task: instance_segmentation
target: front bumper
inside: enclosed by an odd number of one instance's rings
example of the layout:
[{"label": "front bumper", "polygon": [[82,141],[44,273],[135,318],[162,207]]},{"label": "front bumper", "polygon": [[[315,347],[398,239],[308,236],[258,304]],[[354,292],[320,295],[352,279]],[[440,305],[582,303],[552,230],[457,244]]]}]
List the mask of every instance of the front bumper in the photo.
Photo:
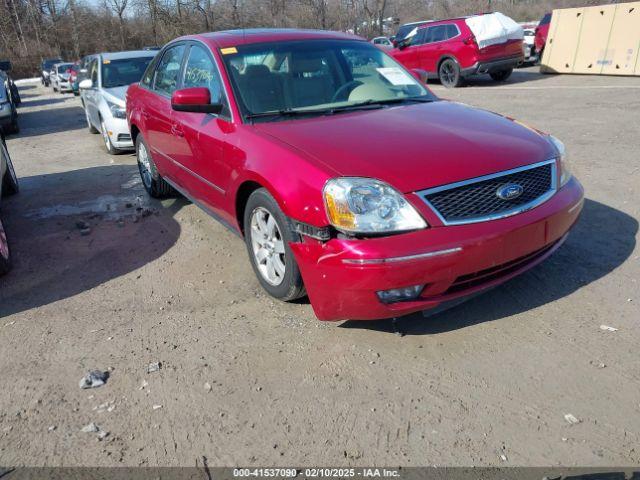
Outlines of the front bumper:
[{"label": "front bumper", "polygon": [[133,145],[128,124],[126,119],[122,119],[111,117],[104,121],[106,127],[113,146],[118,149],[132,149]]},{"label": "front bumper", "polygon": [[[583,188],[576,179],[572,179],[546,202],[529,211],[502,219],[472,224],[431,228],[404,234],[363,240],[333,239],[324,243],[305,236],[303,242],[291,244],[314,311],[320,320],[371,319],[391,318],[436,307],[442,303],[472,294],[499,284],[533,267],[548,257],[562,244],[569,230],[577,220],[583,204]],[[388,304],[381,303],[375,292],[423,284],[425,287],[418,299]],[[397,261],[381,263],[363,263],[393,258]]]},{"label": "front bumper", "polygon": [[71,83],[69,81],[61,80],[58,83],[58,87],[61,92],[64,91],[72,91]]},{"label": "front bumper", "polygon": [[513,56],[483,61],[479,61],[470,67],[462,69],[463,76],[478,74],[486,74],[505,70],[516,67],[524,62],[524,54],[519,54]]}]

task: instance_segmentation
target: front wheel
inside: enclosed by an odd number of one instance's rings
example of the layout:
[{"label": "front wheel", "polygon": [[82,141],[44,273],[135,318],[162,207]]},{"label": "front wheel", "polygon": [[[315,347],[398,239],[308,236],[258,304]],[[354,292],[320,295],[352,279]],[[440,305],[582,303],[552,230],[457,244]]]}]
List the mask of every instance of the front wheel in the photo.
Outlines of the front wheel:
[{"label": "front wheel", "polygon": [[5,145],[3,141],[0,143],[1,155],[6,159],[7,168],[4,177],[1,179],[2,183],[2,196],[6,196],[13,195],[19,192],[19,186],[17,176],[13,167],[11,159]]},{"label": "front wheel", "polygon": [[503,70],[490,73],[491,78],[495,81],[501,81],[499,82],[505,81],[510,77],[513,71],[513,67],[509,69]]},{"label": "front wheel", "polygon": [[266,189],[260,188],[252,193],[247,202],[244,215],[244,226],[245,242],[253,269],[261,285],[271,296],[284,301],[291,301],[306,295],[300,271],[288,243],[299,241],[299,237],[275,200]]},{"label": "front wheel", "polygon": [[104,123],[104,121],[101,121],[101,131],[106,151],[111,155],[115,155],[120,152],[115,148],[112,143],[107,129]]},{"label": "front wheel", "polygon": [[9,247],[7,237],[1,219],[0,221],[0,276],[8,273],[11,268],[11,259]]},{"label": "front wheel", "polygon": [[170,195],[174,192],[173,188],[166,182],[158,172],[152,157],[144,140],[140,133],[136,138],[136,154],[139,171],[145,189],[151,197],[158,198],[164,198]]},{"label": "front wheel", "polygon": [[440,65],[438,72],[439,77],[441,84],[447,88],[454,88],[462,86],[464,82],[459,65],[455,60],[448,58],[443,61]]},{"label": "front wheel", "polygon": [[85,116],[87,124],[88,129],[90,133],[94,134],[98,133],[98,131],[93,125],[90,120],[89,113],[88,115],[88,111],[85,106]]}]

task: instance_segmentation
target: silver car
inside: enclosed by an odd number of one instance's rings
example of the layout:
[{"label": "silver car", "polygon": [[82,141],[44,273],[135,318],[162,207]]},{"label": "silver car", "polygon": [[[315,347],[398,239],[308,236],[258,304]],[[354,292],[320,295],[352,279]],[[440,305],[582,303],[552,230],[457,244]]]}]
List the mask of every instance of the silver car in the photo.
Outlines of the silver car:
[{"label": "silver car", "polygon": [[50,82],[54,92],[59,91],[60,93],[64,92],[68,92],[72,91],[70,80],[70,74],[69,69],[74,65],[71,63],[59,63],[54,65],[49,76]]},{"label": "silver car", "polygon": [[111,53],[104,53],[91,56],[88,60],[87,77],[79,83],[82,104],[84,109],[88,128],[91,133],[101,133],[108,153],[115,154],[122,150],[134,149],[126,117],[126,92],[130,84],[139,82],[148,65],[158,52],[154,51],[139,50]]}]

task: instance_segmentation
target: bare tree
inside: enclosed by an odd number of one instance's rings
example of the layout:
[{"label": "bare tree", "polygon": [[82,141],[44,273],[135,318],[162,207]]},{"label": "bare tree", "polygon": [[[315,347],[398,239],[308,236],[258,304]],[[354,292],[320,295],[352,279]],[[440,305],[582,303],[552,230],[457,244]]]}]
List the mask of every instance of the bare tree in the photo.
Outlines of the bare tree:
[{"label": "bare tree", "polygon": [[124,16],[129,0],[105,0],[107,7],[113,11],[117,16],[119,20],[120,44],[122,50],[126,50],[125,35],[125,25]]}]

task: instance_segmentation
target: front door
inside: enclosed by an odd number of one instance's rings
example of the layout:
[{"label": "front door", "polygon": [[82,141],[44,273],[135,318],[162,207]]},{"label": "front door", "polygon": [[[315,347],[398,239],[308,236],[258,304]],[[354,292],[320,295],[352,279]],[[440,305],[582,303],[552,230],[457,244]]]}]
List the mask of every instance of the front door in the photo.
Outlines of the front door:
[{"label": "front door", "polygon": [[193,197],[213,210],[218,214],[224,216],[224,212],[222,208],[231,173],[224,158],[224,152],[229,136],[233,131],[228,103],[223,92],[222,84],[217,65],[209,49],[198,43],[192,43],[187,54],[180,88],[204,87],[210,90],[212,103],[222,103],[225,107],[219,115],[200,113],[173,111],[173,125],[172,125],[176,147],[176,161],[184,172],[181,177],[185,186]]}]

